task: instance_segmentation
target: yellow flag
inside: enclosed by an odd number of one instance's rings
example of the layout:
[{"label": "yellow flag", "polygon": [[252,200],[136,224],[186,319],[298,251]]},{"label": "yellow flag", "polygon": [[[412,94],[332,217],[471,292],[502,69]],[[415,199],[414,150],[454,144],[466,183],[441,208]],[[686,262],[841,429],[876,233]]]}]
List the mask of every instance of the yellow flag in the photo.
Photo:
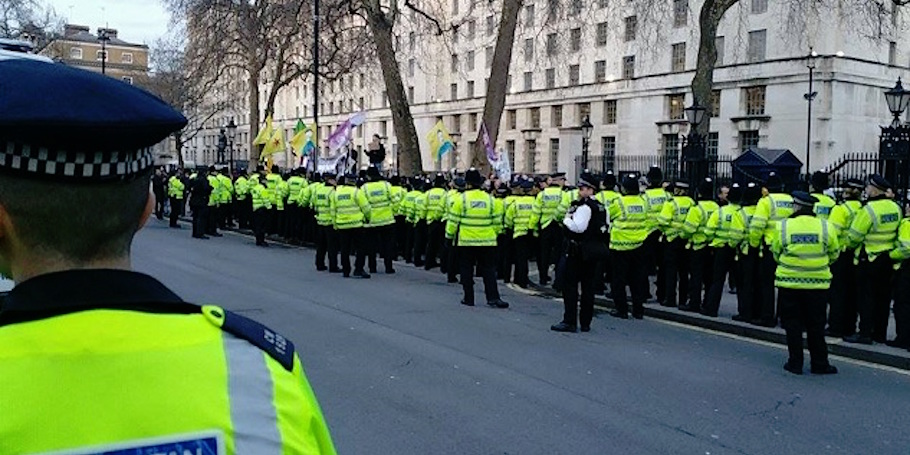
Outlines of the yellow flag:
[{"label": "yellow flag", "polygon": [[271,136],[265,146],[262,152],[262,156],[268,156],[277,152],[284,151],[286,147],[284,135],[282,129],[274,129]]},{"label": "yellow flag", "polygon": [[264,127],[260,130],[253,142],[254,145],[266,145],[273,133],[272,118],[270,114],[266,119],[266,123]]},{"label": "yellow flag", "polygon": [[435,161],[440,161],[445,154],[453,150],[454,150],[454,143],[446,128],[442,121],[438,121],[431,129],[426,136],[428,142],[430,146],[430,150]]}]

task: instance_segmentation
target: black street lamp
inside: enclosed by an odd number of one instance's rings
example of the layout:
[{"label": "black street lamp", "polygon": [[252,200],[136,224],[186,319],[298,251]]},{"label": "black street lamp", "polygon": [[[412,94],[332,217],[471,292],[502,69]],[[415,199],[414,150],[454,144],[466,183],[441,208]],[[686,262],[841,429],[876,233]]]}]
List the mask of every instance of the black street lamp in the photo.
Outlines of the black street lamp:
[{"label": "black street lamp", "polygon": [[695,104],[684,109],[685,114],[690,126],[689,131],[684,143],[682,157],[686,167],[685,174],[693,186],[697,184],[704,177],[707,172],[706,153],[704,145],[704,138],[698,132],[698,127],[704,120],[707,111],[705,107]]},{"label": "black street lamp", "polygon": [[892,88],[885,92],[886,102],[890,111],[894,117],[894,119],[891,125],[893,127],[900,125],[900,116],[907,107],[908,103],[910,103],[910,91],[905,90],[902,85],[900,77],[898,79],[896,85]]},{"label": "black street lamp", "polygon": [[879,165],[879,172],[895,186],[894,190],[902,201],[907,197],[908,188],[910,188],[910,126],[900,123],[900,116],[910,103],[910,91],[905,90],[899,78],[895,86],[884,93],[888,108],[894,118],[891,124],[886,127],[881,127]]},{"label": "black street lamp", "polygon": [[224,155],[227,147],[227,139],[224,128],[219,130],[219,131],[216,149],[217,154],[215,159],[217,164],[224,163],[225,159]]},{"label": "black street lamp", "polygon": [[234,145],[236,137],[237,131],[237,126],[235,123],[232,117],[226,127],[229,151],[229,170],[232,175],[234,171]]},{"label": "black street lamp", "polygon": [[807,102],[808,106],[807,121],[806,148],[806,173],[807,177],[811,173],[810,166],[811,131],[812,119],[812,103],[818,93],[813,91],[814,77],[814,71],[817,64],[818,54],[810,46],[810,53],[808,54],[806,67],[809,69],[809,83],[808,92],[804,94],[804,98]]},{"label": "black street lamp", "polygon": [[106,43],[111,39],[106,29],[102,28],[99,28],[98,33],[98,37],[97,39],[101,42],[102,50],[101,65],[102,63],[102,74],[106,74],[106,62],[107,58],[106,47]]},{"label": "black street lamp", "polygon": [[580,128],[581,129],[583,142],[582,147],[582,169],[588,169],[589,155],[589,148],[590,140],[593,130],[593,126],[590,121],[589,116],[585,116],[582,121]]}]

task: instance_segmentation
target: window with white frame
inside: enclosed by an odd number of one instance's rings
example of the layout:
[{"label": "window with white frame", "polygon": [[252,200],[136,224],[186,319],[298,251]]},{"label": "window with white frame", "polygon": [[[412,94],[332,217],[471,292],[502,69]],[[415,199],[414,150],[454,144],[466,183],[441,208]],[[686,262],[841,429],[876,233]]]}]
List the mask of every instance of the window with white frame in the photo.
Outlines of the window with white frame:
[{"label": "window with white frame", "polygon": [[715,63],[716,66],[721,66],[724,64],[725,48],[725,41],[724,36],[717,36],[715,40],[716,58]]},{"label": "window with white frame", "polygon": [[608,26],[607,22],[601,22],[596,25],[596,38],[595,43],[597,47],[602,47],[607,45],[608,37]]},{"label": "window with white frame", "polygon": [[595,61],[594,66],[595,82],[605,82],[606,78],[606,61],[602,60],[598,60],[600,61]]},{"label": "window with white frame", "polygon": [[624,35],[624,40],[627,42],[635,40],[637,35],[637,16],[632,15],[625,18],[624,22],[625,26]]},{"label": "window with white frame", "polygon": [[759,62],[766,60],[766,42],[767,30],[757,30],[755,31],[750,31],[748,37],[748,59],[750,63]]},{"label": "window with white frame", "polygon": [[525,25],[530,27],[534,27],[535,17],[535,9],[533,4],[524,6],[524,17]]},{"label": "window with white frame", "polygon": [[526,62],[532,61],[534,56],[534,38],[527,38],[524,42],[524,58]]},{"label": "window with white frame", "polygon": [[753,87],[748,87],[743,89],[745,102],[745,114],[748,116],[759,116],[765,114],[766,86],[757,86]]},{"label": "window with white frame", "polygon": [[562,113],[563,109],[561,105],[556,105],[551,107],[551,127],[557,128],[562,126]]},{"label": "window with white frame", "polygon": [[546,54],[550,57],[555,56],[558,52],[558,48],[557,33],[552,33],[547,36],[546,49]]},{"label": "window with white frame", "polygon": [[467,84],[467,98],[473,98],[475,93],[475,82],[473,81],[468,81]]},{"label": "window with white frame", "polygon": [[466,69],[467,71],[471,71],[475,69],[475,54],[473,50],[469,51],[468,52],[466,58]]},{"label": "window with white frame", "polygon": [[558,172],[558,167],[560,143],[560,138],[550,138],[550,172]]},{"label": "window with white frame", "polygon": [[128,52],[125,52],[121,54],[121,63],[126,64],[132,64],[133,62],[133,54]]},{"label": "window with white frame", "polygon": [[575,28],[570,31],[570,48],[571,52],[577,52],[581,50],[582,32],[581,28]]},{"label": "window with white frame", "polygon": [[673,94],[667,96],[668,116],[669,120],[681,120],[685,119],[684,107],[685,99],[685,94]]},{"label": "window with white frame", "polygon": [[555,68],[548,68],[545,72],[545,80],[546,78],[545,87],[549,89],[555,88],[556,84],[556,77]]},{"label": "window with white frame", "polygon": [[617,124],[617,100],[605,100],[603,106],[604,110],[603,119],[604,124]]},{"label": "window with white frame", "polygon": [[767,12],[768,8],[768,0],[751,0],[751,14],[761,14]]},{"label": "window with white frame", "polygon": [[674,27],[683,27],[687,25],[688,9],[688,0],[673,0],[673,17]]},{"label": "window with white frame", "polygon": [[570,65],[569,70],[569,86],[575,86],[579,85],[580,81],[580,65]]},{"label": "window with white frame", "polygon": [[524,87],[523,88],[525,92],[531,91],[533,88],[533,73],[531,72],[525,72],[523,75],[523,83]]},{"label": "window with white frame", "polygon": [[70,58],[73,59],[78,60],[82,60],[83,58],[83,49],[79,47],[72,47],[70,51]]},{"label": "window with white frame", "polygon": [[681,72],[685,71],[686,59],[686,42],[678,43],[672,45],[671,52],[671,72]]},{"label": "window with white frame", "polygon": [[631,56],[627,56],[623,57],[622,68],[622,79],[631,79],[635,77],[635,55]]}]

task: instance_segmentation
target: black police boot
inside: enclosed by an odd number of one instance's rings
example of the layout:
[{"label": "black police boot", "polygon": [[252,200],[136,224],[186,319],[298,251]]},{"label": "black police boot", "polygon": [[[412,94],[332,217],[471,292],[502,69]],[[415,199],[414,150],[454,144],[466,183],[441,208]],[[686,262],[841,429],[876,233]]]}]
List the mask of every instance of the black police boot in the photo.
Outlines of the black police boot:
[{"label": "black police boot", "polygon": [[871,337],[862,335],[858,333],[853,335],[842,338],[844,342],[868,345],[872,345],[873,341]]},{"label": "black police boot", "polygon": [[502,309],[510,307],[509,306],[509,304],[501,299],[491,301],[487,302],[489,306]]},{"label": "black police boot", "polygon": [[789,372],[796,375],[801,375],[803,374],[802,367],[800,366],[792,365],[788,362],[783,365],[784,369]]},{"label": "black police boot", "polygon": [[629,315],[627,311],[622,311],[613,309],[609,314],[613,317],[623,319],[629,319]]},{"label": "black police boot", "polygon": [[468,306],[475,306],[474,302],[472,301],[467,301],[463,299],[462,299],[460,303],[463,305]]},{"label": "black police boot", "polygon": [[561,332],[576,333],[578,328],[574,325],[569,324],[565,322],[561,322],[551,326],[551,331]]},{"label": "black police boot", "polygon": [[826,375],[837,374],[838,372],[837,368],[829,364],[821,367],[812,366],[810,370],[812,374],[821,375]]}]

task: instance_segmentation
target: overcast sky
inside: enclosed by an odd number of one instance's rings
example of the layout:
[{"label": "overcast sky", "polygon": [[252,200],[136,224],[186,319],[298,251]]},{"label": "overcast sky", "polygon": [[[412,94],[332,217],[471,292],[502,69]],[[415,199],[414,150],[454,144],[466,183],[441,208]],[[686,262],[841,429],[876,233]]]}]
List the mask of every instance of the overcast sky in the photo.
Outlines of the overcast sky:
[{"label": "overcast sky", "polygon": [[141,44],[151,44],[158,38],[168,33],[169,15],[159,0],[45,0],[47,4],[54,8],[57,14],[70,23],[89,26],[94,34],[98,27],[107,26],[118,30],[118,37],[125,41]]}]

